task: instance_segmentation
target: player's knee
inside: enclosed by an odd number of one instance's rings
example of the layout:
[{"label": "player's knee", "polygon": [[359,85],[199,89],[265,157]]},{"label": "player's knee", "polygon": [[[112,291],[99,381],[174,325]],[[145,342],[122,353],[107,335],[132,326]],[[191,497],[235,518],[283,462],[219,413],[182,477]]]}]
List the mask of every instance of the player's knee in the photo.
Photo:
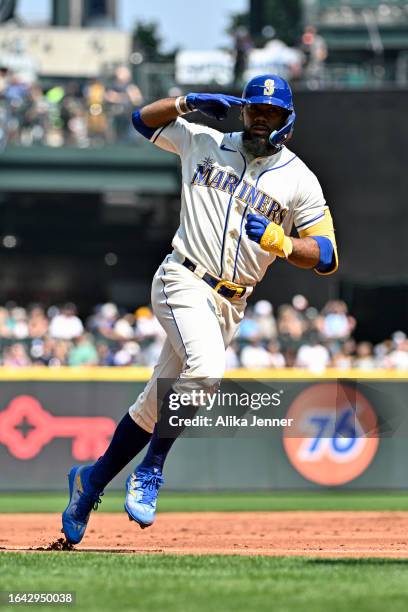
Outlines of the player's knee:
[{"label": "player's knee", "polygon": [[[191,405],[196,405],[196,400],[200,403],[201,402],[197,398],[204,397],[215,394],[219,388],[222,380],[222,373],[218,376],[212,376],[202,373],[197,372],[195,373],[189,373],[189,375],[181,375],[177,382],[173,386],[174,391],[178,394],[180,394],[186,397],[196,398],[191,401]],[[201,394],[202,391],[204,395]]]}]

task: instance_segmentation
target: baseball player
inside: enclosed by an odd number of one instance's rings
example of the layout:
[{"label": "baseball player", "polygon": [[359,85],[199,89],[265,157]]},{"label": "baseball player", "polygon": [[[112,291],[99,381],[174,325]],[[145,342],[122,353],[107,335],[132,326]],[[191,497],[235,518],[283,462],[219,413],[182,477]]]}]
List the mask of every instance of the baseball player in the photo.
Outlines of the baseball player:
[{"label": "baseball player", "polygon": [[[159,100],[134,112],[132,118],[135,129],[155,145],[181,157],[182,180],[180,225],[172,241],[172,249],[155,274],[152,286],[152,307],[168,336],[151,379],[119,424],[105,454],[92,466],[74,466],[69,473],[70,501],[62,516],[63,530],[69,543],[78,543],[83,537],[92,508],[97,509],[104,487],[150,442],[146,456],[127,479],[125,509],[129,516],[143,528],[154,523],[158,491],[163,483],[162,471],[165,459],[176,437],[160,438],[157,428],[157,380],[174,379],[173,391],[190,393],[193,388],[209,389],[224,376],[225,350],[233,338],[243,316],[247,300],[267,270],[277,257],[301,268],[313,269],[319,274],[330,274],[336,271],[338,263],[332,219],[317,178],[286,144],[294,131],[295,115],[291,91],[287,82],[276,75],[266,74],[251,79],[245,87],[241,98],[220,94],[191,93],[185,96]],[[196,110],[222,121],[232,106],[240,106],[243,132],[226,133],[186,121],[182,116]],[[299,238],[290,237],[293,226],[297,231]]]}]

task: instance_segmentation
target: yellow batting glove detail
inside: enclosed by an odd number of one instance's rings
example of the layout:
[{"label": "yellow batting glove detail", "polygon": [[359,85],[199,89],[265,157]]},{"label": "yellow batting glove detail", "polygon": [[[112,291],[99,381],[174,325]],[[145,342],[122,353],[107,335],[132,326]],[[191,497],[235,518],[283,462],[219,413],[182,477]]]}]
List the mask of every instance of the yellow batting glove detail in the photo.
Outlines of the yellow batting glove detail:
[{"label": "yellow batting glove detail", "polygon": [[271,221],[267,227],[260,241],[260,245],[263,250],[273,253],[282,258],[288,258],[293,250],[293,244],[290,238],[286,236],[282,227]]}]

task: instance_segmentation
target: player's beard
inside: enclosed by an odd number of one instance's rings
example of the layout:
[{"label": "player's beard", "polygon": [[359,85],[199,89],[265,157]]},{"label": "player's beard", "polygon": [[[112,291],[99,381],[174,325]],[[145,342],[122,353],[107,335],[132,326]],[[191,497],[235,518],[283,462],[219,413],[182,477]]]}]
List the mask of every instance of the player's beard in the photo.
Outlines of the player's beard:
[{"label": "player's beard", "polygon": [[269,143],[269,137],[256,136],[252,136],[250,132],[247,128],[244,128],[242,140],[246,152],[255,157],[265,157],[273,155],[277,152],[277,148]]}]

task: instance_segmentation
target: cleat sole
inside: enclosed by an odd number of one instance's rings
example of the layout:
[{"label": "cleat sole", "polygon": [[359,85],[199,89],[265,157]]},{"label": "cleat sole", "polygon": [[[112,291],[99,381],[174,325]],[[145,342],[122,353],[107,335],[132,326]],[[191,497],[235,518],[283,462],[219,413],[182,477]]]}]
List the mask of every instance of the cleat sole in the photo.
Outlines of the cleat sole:
[{"label": "cleat sole", "polygon": [[136,523],[143,529],[147,528],[151,526],[151,524],[146,524],[139,521],[134,518],[131,515],[128,510],[126,506],[126,504],[124,507],[127,514],[130,522],[134,522]]}]

